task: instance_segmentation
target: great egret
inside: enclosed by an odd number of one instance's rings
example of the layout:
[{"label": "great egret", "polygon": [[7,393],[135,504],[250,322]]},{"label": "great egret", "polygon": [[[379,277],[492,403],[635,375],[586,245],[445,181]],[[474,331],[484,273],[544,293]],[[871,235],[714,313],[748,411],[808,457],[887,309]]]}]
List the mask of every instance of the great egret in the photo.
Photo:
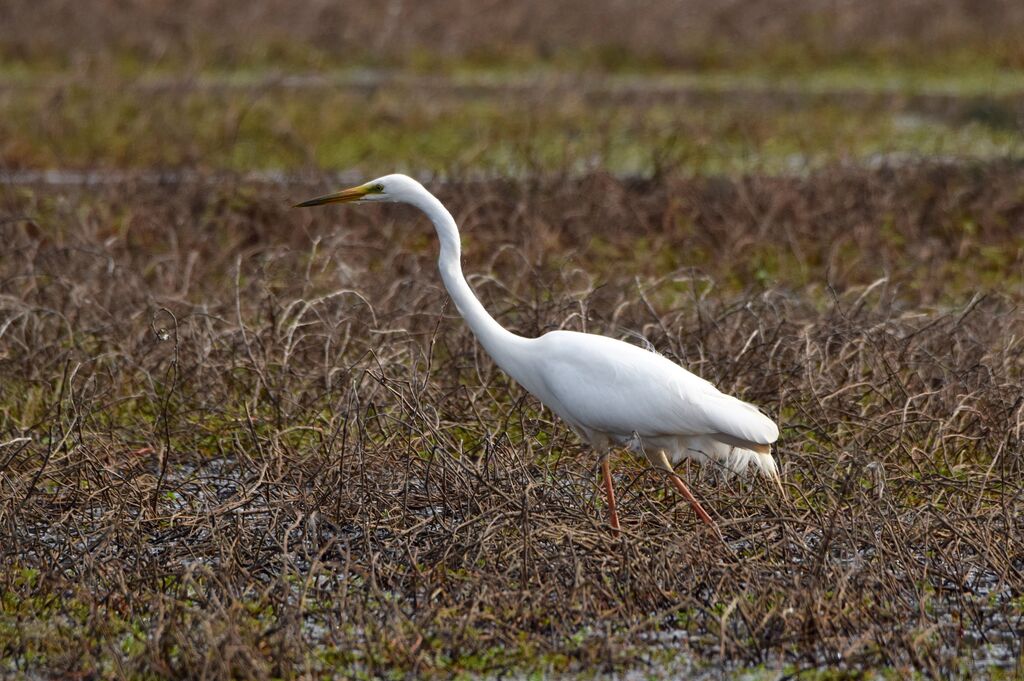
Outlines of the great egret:
[{"label": "great egret", "polygon": [[718,463],[741,473],[751,464],[781,486],[778,470],[769,450],[780,434],[775,423],[752,405],[720,392],[711,384],[660,355],[622,341],[603,336],[563,330],[552,331],[538,338],[521,337],[503,328],[483,307],[463,276],[460,254],[460,237],[456,222],[440,201],[415,180],[402,174],[391,174],[361,185],[299,203],[296,208],[335,203],[389,202],[410,204],[424,212],[433,223],[440,242],[439,269],[444,285],[466,322],[496,364],[571,426],[599,454],[612,527],[616,534],[620,527],[607,455],[613,446],[625,446],[645,456],[652,465],[664,471],[678,491],[689,501],[697,515],[721,536],[713,521],[672,468],[684,459]]}]

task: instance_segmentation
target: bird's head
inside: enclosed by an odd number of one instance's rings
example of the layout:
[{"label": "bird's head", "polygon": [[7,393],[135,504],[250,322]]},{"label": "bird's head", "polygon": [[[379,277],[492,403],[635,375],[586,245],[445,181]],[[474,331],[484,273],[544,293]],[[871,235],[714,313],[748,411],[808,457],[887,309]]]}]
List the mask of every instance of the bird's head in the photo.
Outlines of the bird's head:
[{"label": "bird's head", "polygon": [[413,203],[417,197],[424,195],[426,191],[420,183],[406,175],[398,174],[390,174],[357,186],[328,194],[296,204],[295,207],[306,207],[317,206],[332,203],[354,203],[377,202]]}]

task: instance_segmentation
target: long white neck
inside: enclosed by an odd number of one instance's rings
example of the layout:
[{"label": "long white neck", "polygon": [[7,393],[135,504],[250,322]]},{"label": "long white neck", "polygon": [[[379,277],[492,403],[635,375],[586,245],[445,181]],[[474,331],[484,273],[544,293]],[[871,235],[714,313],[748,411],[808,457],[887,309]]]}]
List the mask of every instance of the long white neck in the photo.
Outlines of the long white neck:
[{"label": "long white neck", "polygon": [[457,308],[484,348],[501,368],[514,375],[519,372],[511,371],[516,363],[516,347],[526,339],[510,332],[503,327],[487,312],[466,281],[461,266],[461,249],[459,232],[454,218],[438,199],[424,189],[408,202],[423,211],[432,222],[440,242],[438,265],[442,280]]}]

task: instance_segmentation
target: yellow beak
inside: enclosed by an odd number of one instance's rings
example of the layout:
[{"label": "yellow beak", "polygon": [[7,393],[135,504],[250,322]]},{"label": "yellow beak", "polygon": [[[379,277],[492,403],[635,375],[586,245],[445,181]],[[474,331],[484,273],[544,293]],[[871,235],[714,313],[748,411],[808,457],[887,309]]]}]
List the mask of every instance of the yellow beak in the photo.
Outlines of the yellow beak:
[{"label": "yellow beak", "polygon": [[342,190],[315,198],[297,204],[293,207],[306,207],[317,206],[332,203],[343,203],[357,201],[371,192],[364,185],[351,188]]}]

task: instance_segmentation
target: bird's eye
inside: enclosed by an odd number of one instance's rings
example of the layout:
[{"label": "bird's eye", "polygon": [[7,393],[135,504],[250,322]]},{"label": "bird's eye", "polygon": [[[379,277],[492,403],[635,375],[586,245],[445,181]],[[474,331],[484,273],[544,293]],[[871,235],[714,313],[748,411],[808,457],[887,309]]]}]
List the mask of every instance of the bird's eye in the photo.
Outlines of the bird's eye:
[{"label": "bird's eye", "polygon": [[384,185],[382,184],[377,184],[373,187],[373,191],[376,193],[383,193],[384,191]]}]

